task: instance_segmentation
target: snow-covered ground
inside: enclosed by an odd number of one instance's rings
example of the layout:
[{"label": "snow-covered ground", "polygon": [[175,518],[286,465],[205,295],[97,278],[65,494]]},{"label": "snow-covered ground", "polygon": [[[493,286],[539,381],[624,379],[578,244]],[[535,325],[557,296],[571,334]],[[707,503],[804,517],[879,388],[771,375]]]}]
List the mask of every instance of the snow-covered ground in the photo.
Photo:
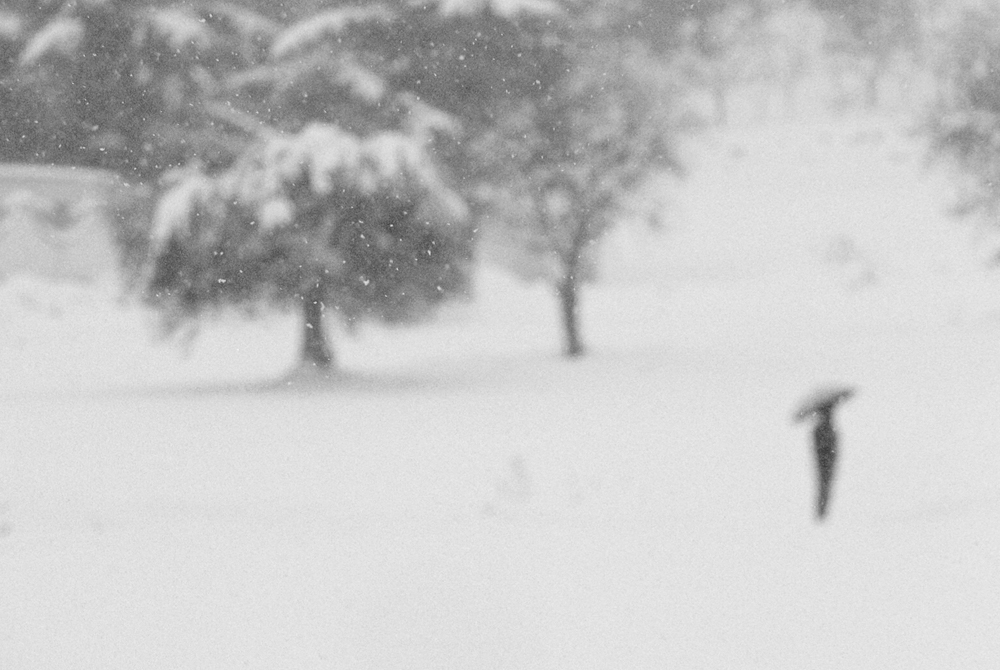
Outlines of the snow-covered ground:
[{"label": "snow-covered ground", "polygon": [[[148,317],[94,291],[14,281],[0,292],[0,668],[12,669],[598,668],[767,669],[1000,667],[1000,279],[982,268],[991,241],[944,214],[950,199],[945,180],[922,170],[919,143],[900,134],[890,120],[862,120],[710,134],[690,150],[691,174],[668,200],[665,232],[624,229],[607,241],[602,281],[584,294],[584,332],[593,353],[582,361],[561,361],[555,305],[550,292],[484,268],[475,302],[451,307],[434,323],[406,330],[370,328],[337,344],[348,377],[337,386],[305,389],[268,384],[294,361],[296,323],[286,318],[209,325],[187,352],[150,340]],[[832,380],[858,385],[859,393],[837,417],[844,447],[829,520],[815,524],[808,428],[790,423],[795,402],[815,386]]]}]

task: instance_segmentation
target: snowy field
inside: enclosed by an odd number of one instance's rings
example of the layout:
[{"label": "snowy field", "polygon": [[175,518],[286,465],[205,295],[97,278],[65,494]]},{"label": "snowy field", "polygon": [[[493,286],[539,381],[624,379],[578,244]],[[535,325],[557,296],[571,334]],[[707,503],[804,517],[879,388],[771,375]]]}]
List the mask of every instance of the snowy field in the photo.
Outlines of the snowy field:
[{"label": "snowy field", "polygon": [[[945,180],[922,170],[920,146],[889,121],[855,120],[709,135],[689,150],[692,175],[668,198],[665,232],[624,229],[608,240],[601,282],[583,294],[584,333],[592,354],[579,362],[561,360],[554,299],[547,290],[483,269],[475,302],[450,307],[432,324],[405,330],[370,328],[336,343],[347,377],[338,386],[303,388],[273,383],[295,360],[296,322],[279,317],[247,326],[235,320],[207,327],[186,353],[151,339],[148,316],[110,301],[103,292],[13,281],[0,292],[0,668],[161,669],[657,669],[1000,668],[1000,278],[983,269],[992,241],[945,214],[950,195]],[[838,415],[843,452],[828,522],[813,522],[813,475],[807,427],[790,423],[796,401],[815,386],[832,380],[855,384],[860,392]]]}]

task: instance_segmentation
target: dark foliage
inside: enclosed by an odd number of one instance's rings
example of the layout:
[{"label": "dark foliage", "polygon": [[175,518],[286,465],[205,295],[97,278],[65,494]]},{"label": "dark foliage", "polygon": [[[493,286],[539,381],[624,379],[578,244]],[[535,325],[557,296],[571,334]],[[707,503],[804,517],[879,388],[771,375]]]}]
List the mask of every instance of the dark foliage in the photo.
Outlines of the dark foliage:
[{"label": "dark foliage", "polygon": [[222,219],[202,209],[193,215],[188,235],[172,235],[156,258],[148,288],[149,298],[179,317],[191,317],[212,306],[242,305],[251,309],[263,302],[286,305],[302,299],[311,287],[320,286],[324,299],[338,315],[349,322],[362,318],[378,318],[389,321],[410,320],[425,315],[429,307],[466,290],[471,241],[467,227],[433,225],[418,214],[418,207],[412,202],[355,197],[336,206],[343,223],[331,227],[322,211],[305,212],[285,227],[268,231],[257,225],[255,212],[239,205],[228,206]]}]

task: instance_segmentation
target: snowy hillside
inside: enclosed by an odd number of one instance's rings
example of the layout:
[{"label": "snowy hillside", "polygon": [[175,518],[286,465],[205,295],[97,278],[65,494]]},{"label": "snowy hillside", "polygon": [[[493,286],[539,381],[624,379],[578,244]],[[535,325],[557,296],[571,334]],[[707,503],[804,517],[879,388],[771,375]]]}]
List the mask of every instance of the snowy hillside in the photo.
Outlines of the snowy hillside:
[{"label": "snowy hillside", "polygon": [[[101,292],[17,281],[0,289],[0,617],[0,668],[456,668],[696,668],[701,669],[984,668],[1000,666],[1000,418],[1000,279],[982,268],[993,248],[987,235],[945,216],[950,191],[942,176],[924,171],[919,145],[886,120],[860,120],[712,134],[690,148],[691,175],[666,200],[663,233],[627,227],[608,240],[600,282],[583,292],[583,330],[593,355],[572,363],[560,360],[556,305],[550,290],[483,268],[474,302],[450,307],[433,323],[411,329],[368,328],[336,342],[348,378],[337,386],[304,390],[272,384],[295,359],[297,326],[292,318],[212,323],[183,351],[150,339],[149,316]],[[844,447],[828,522],[812,520],[813,475],[807,428],[790,422],[798,398],[830,380],[856,384],[860,391],[837,416]]]}]

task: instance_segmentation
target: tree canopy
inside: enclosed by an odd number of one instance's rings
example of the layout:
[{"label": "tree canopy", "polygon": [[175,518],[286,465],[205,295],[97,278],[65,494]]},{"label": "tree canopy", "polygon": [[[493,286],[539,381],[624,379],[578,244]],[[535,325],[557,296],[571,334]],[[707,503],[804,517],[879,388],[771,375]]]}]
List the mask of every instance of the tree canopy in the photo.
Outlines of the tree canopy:
[{"label": "tree canopy", "polygon": [[224,82],[232,114],[242,119],[252,139],[231,164],[219,167],[194,163],[172,176],[158,208],[153,238],[155,262],[147,295],[182,320],[210,308],[233,304],[253,307],[263,302],[300,305],[304,317],[303,359],[312,366],[329,367],[334,360],[324,332],[324,315],[336,315],[350,323],[362,318],[404,319],[421,316],[429,306],[464,290],[471,247],[464,202],[451,186],[433,152],[438,141],[455,131],[455,120],[396,85],[385,75],[391,67],[377,51],[380,39],[399,19],[390,6],[377,4],[326,10],[275,31],[260,64],[235,73]]}]

